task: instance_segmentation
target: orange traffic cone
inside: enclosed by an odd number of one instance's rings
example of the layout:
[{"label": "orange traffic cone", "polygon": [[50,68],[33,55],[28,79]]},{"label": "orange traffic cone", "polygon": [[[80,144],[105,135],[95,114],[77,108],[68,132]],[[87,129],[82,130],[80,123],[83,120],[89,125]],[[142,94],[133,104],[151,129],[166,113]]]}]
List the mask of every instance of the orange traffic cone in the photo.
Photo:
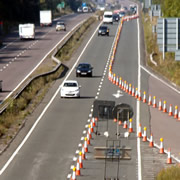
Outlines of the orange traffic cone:
[{"label": "orange traffic cone", "polygon": [[138,88],[136,88],[135,97],[137,100],[138,96]]},{"label": "orange traffic cone", "polygon": [[132,95],[131,83],[130,85],[129,83],[129,94]]},{"label": "orange traffic cone", "polygon": [[154,96],[153,99],[153,107],[156,108],[156,96]]},{"label": "orange traffic cone", "polygon": [[180,112],[179,110],[178,117],[178,121],[180,121]]},{"label": "orange traffic cone", "polygon": [[82,152],[80,150],[79,155],[79,159],[78,160],[80,169],[81,168],[83,168],[82,156]]},{"label": "orange traffic cone", "polygon": [[169,109],[169,116],[173,116],[172,108],[172,104],[170,104]]},{"label": "orange traffic cone", "polygon": [[121,125],[122,123],[121,119],[119,122],[118,120],[118,124]]},{"label": "orange traffic cone", "polygon": [[123,91],[124,87],[124,80],[122,80],[121,88]]},{"label": "orange traffic cone", "polygon": [[89,127],[88,130],[89,138],[91,139],[92,138],[91,131],[91,125],[87,126]]},{"label": "orange traffic cone", "polygon": [[130,119],[129,122],[129,131],[130,133],[133,132],[132,121],[132,119]]},{"label": "orange traffic cone", "polygon": [[87,133],[87,145],[90,145],[90,140],[89,133]]},{"label": "orange traffic cone", "polygon": [[132,92],[132,96],[134,97],[135,96],[135,92],[134,87],[133,85]]},{"label": "orange traffic cone", "polygon": [[115,78],[116,75],[114,73],[113,78],[113,84],[117,83],[116,82],[116,76]]},{"label": "orange traffic cone", "polygon": [[160,154],[164,154],[164,149],[163,138],[160,138],[160,152],[159,150]]},{"label": "orange traffic cone", "polygon": [[108,78],[111,82],[111,71],[110,70],[108,74]]},{"label": "orange traffic cone", "polygon": [[123,128],[126,129],[127,129],[127,122],[125,120],[124,123]]},{"label": "orange traffic cone", "polygon": [[166,114],[167,110],[166,105],[166,101],[164,101],[163,108],[163,112],[165,112]]},{"label": "orange traffic cone", "polygon": [[114,122],[117,122],[117,120],[118,119],[114,118]]},{"label": "orange traffic cone", "polygon": [[92,121],[93,127],[97,126],[96,125],[95,118],[93,116]]},{"label": "orange traffic cone", "polygon": [[85,153],[88,152],[87,139],[87,137],[85,137],[84,145],[84,149]]},{"label": "orange traffic cone", "polygon": [[141,91],[139,91],[138,96],[138,100],[141,101],[142,100],[141,95]]},{"label": "orange traffic cone", "polygon": [[75,168],[74,166],[72,175],[71,180],[76,180],[76,166]]},{"label": "orange traffic cone", "polygon": [[129,91],[128,82],[126,85],[126,93],[130,92]]},{"label": "orange traffic cone", "polygon": [[176,120],[178,117],[178,106],[175,106],[174,117]]},{"label": "orange traffic cone", "polygon": [[144,90],[144,92],[143,95],[144,93],[143,98],[143,103],[146,103],[146,92]]},{"label": "orange traffic cone", "polygon": [[154,147],[153,138],[153,137],[152,133],[151,133],[149,145],[149,147]]},{"label": "orange traffic cone", "polygon": [[82,147],[82,160],[85,160],[86,159],[84,147]]},{"label": "orange traffic cone", "polygon": [[92,122],[90,123],[91,127],[91,132],[94,132],[93,123]]},{"label": "orange traffic cone", "polygon": [[143,140],[143,142],[146,142],[147,140],[147,133],[146,132],[147,128],[145,127],[144,127]]},{"label": "orange traffic cone", "polygon": [[167,164],[172,164],[171,151],[170,147],[168,150],[168,151],[167,155],[168,153]]},{"label": "orange traffic cone", "polygon": [[149,106],[152,105],[152,98],[150,94],[149,97],[148,104]]},{"label": "orange traffic cone", "polygon": [[80,176],[80,168],[79,161],[77,161],[76,170],[76,176]]},{"label": "orange traffic cone", "polygon": [[124,81],[124,85],[123,89],[125,92],[126,88],[126,81]]},{"label": "orange traffic cone", "polygon": [[119,77],[117,75],[116,82],[116,86],[119,86]]},{"label": "orange traffic cone", "polygon": [[160,98],[159,102],[159,106],[158,108],[161,112],[162,108],[162,102]]},{"label": "orange traffic cone", "polygon": [[119,81],[119,88],[121,88],[122,78],[120,76]]},{"label": "orange traffic cone", "polygon": [[138,133],[138,137],[141,138],[142,136],[141,128],[141,124],[139,122]]}]

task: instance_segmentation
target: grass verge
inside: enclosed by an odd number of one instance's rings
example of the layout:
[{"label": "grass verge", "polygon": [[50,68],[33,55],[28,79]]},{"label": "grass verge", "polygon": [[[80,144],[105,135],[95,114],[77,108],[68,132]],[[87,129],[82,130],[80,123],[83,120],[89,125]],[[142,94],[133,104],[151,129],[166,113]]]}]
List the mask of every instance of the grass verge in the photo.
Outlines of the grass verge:
[{"label": "grass verge", "polygon": [[[8,144],[17,133],[19,130],[24,124],[26,120],[26,117],[32,113],[40,102],[41,102],[48,91],[52,84],[56,79],[60,77],[64,70],[64,66],[61,66],[55,73],[48,75],[40,77],[32,81],[30,85],[26,87],[24,91],[15,99],[10,98],[6,100],[11,103],[1,115],[0,118],[0,150],[2,153],[4,146],[4,145]],[[91,25],[92,24],[96,21],[96,17],[91,17],[85,22],[83,24],[72,36],[57,53],[61,61],[68,61],[72,55],[74,51],[78,48],[84,37]],[[35,75],[44,73],[51,70],[55,65],[53,61],[49,61],[51,62],[44,64],[46,65],[41,65],[41,67],[37,69],[37,71],[33,73]]]},{"label": "grass verge", "polygon": [[[163,61],[163,57],[162,54],[159,50],[157,43],[157,34],[152,32],[152,26],[157,24],[157,18],[155,17],[153,17],[152,22],[148,14],[142,14],[142,18],[144,27],[144,35],[146,47],[147,61],[148,65],[155,71],[158,73],[159,73],[177,85],[180,86],[180,63],[179,61],[175,61],[175,55],[176,54],[167,52],[165,55],[165,59]],[[157,66],[154,65],[150,60],[150,54],[153,54],[153,58],[154,60],[157,64]]]}]

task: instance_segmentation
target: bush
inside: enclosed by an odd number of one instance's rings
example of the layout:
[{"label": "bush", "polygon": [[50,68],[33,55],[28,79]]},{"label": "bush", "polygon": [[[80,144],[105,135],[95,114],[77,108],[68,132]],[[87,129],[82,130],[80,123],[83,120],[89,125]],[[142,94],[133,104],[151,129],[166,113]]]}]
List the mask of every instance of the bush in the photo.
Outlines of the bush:
[{"label": "bush", "polygon": [[176,165],[177,166],[174,166],[161,170],[158,175],[157,174],[156,180],[180,180],[180,167]]}]

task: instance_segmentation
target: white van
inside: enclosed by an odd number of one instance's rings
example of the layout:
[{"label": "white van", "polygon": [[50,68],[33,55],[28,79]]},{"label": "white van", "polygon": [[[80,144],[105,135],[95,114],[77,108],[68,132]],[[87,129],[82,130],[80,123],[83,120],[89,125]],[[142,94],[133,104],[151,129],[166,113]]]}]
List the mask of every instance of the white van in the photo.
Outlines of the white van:
[{"label": "white van", "polygon": [[103,17],[103,23],[109,23],[113,24],[113,13],[110,11],[105,11]]},{"label": "white van", "polygon": [[35,26],[36,25],[32,24],[28,23],[30,24],[19,24],[19,35],[20,39],[35,39]]}]

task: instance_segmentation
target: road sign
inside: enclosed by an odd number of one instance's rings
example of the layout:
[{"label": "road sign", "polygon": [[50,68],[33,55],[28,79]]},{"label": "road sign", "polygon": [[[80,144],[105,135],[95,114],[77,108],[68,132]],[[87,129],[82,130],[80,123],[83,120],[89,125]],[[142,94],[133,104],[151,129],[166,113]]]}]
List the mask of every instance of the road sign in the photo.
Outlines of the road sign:
[{"label": "road sign", "polygon": [[113,119],[112,111],[115,105],[115,102],[113,101],[96,100],[95,100],[94,102],[93,111],[93,117],[104,118],[109,119]]},{"label": "road sign", "polygon": [[126,121],[130,119],[131,117],[132,119],[133,113],[133,108],[128,104],[122,103],[117,105],[116,105],[113,110],[113,118],[115,118],[122,121]]}]

